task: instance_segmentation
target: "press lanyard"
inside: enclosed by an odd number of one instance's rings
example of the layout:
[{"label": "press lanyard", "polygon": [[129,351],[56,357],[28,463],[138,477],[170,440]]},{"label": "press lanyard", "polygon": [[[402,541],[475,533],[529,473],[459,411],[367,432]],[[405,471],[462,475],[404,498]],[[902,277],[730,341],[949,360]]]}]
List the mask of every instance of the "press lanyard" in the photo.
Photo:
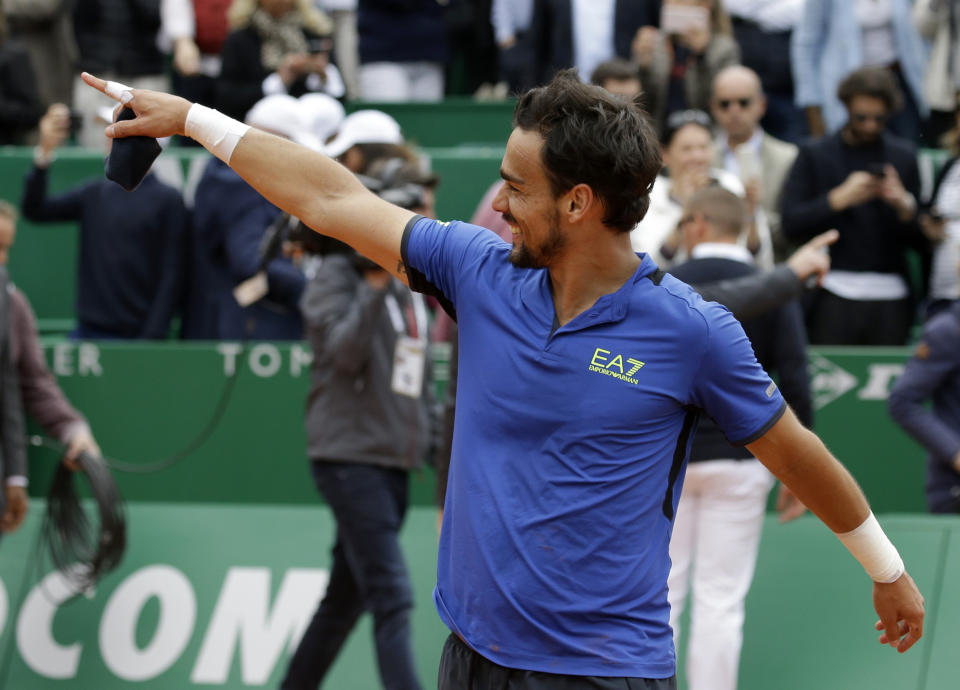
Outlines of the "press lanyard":
[{"label": "press lanyard", "polygon": [[[415,338],[422,341],[426,340],[428,325],[426,306],[422,295],[411,292],[411,297],[417,334]],[[387,294],[384,299],[391,322],[398,335],[407,334],[406,320],[396,298],[393,294]]]}]

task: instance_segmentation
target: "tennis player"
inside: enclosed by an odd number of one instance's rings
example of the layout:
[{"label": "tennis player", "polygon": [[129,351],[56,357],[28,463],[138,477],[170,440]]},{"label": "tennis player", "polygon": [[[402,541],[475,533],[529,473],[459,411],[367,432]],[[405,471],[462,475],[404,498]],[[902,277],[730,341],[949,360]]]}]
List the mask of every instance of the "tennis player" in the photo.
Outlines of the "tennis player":
[{"label": "tennis player", "polygon": [[661,165],[656,138],[642,111],[567,72],[520,97],[501,169],[505,185],[492,204],[513,229],[512,246],[486,230],[465,223],[428,220],[376,198],[344,168],[325,157],[177,97],[128,87],[83,74],[84,81],[132,108],[138,117],[108,126],[108,137],[186,135],[206,146],[272,202],[316,230],[346,242],[418,290],[439,295],[458,315],[460,334],[457,415],[434,598],[439,615],[452,631],[440,659],[439,688],[675,688],[675,658],[667,604],[668,544],[695,422],[701,411],[712,417],[730,441],[745,445],[841,539],[871,577],[881,642],[904,652],[923,635],[924,602],[897,551],[881,529],[856,482],[813,433],[800,424],[756,359],[739,323],[719,304],[705,302],[684,283],[663,274],[647,256],[633,253],[628,233],[646,214],[650,189]]}]

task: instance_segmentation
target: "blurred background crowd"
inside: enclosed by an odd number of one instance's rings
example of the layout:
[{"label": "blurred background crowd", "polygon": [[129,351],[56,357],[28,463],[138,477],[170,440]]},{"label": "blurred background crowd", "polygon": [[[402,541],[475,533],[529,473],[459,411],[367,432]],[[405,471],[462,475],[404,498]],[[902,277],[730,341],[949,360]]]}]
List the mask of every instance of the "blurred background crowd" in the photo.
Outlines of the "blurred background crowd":
[{"label": "blurred background crowd", "polygon": [[[48,178],[64,148],[110,150],[102,129],[113,117],[112,102],[78,80],[81,70],[137,87],[173,92],[339,160],[378,195],[431,218],[443,181],[431,171],[429,159],[376,104],[461,98],[505,102],[565,69],[645,108],[662,144],[663,168],[653,187],[647,217],[630,233],[633,247],[692,283],[772,270],[811,238],[836,228],[829,274],[793,305],[745,324],[763,365],[797,381],[791,403],[812,424],[804,345],[902,345],[922,340],[890,397],[891,413],[929,451],[928,504],[933,512],[960,512],[960,164],[960,0],[0,0],[0,145],[33,146],[32,164],[23,179],[2,179],[0,208],[0,263],[7,263],[21,215],[33,223],[75,223],[78,231],[74,338],[106,340],[307,340],[314,354],[306,423],[315,482],[343,526],[363,512],[391,511],[391,545],[406,511],[405,473],[434,456],[441,507],[452,433],[456,356],[446,401],[434,401],[428,343],[456,342],[456,324],[437,302],[416,297],[386,272],[336,241],[318,236],[265,200],[219,159],[205,158],[186,182],[167,176],[162,159],[132,193],[99,176],[68,189],[53,190]],[[45,364],[28,296],[10,288],[13,350],[27,412],[68,447],[68,458],[100,451],[87,422],[63,397]],[[327,619],[357,619],[352,582],[343,569],[287,672],[288,688],[321,678],[336,654],[317,662],[310,649],[321,645]],[[755,478],[756,509],[734,599],[741,605],[750,581],[771,478],[764,471]],[[338,507],[343,482],[369,487],[369,466],[386,468],[384,498]],[[491,205],[503,182],[491,178],[471,220],[511,242],[510,229]],[[372,609],[375,616],[405,615],[410,605],[402,576]],[[362,535],[338,535],[377,562],[403,558]],[[670,586],[676,611],[683,608],[691,555],[671,553],[682,566]],[[24,466],[5,471],[8,503],[23,500]],[[698,461],[729,457],[726,442],[705,443]],[[697,497],[697,471],[692,466],[683,496]],[[725,663],[735,685],[737,648]],[[682,533],[677,548],[699,551]],[[177,139],[163,146],[190,147],[193,142]],[[936,414],[923,407],[932,396]]]},{"label": "blurred background crowd", "polygon": [[[835,270],[821,291],[807,298],[806,313],[811,342],[829,344],[905,344],[920,314],[927,315],[960,297],[959,169],[951,165],[957,150],[957,95],[960,88],[960,3],[945,0],[462,0],[3,0],[0,27],[0,143],[36,146],[35,166],[24,182],[21,212],[32,221],[77,220],[81,229],[76,336],[165,339],[177,315],[183,338],[300,338],[303,334],[297,305],[306,281],[305,264],[287,250],[262,263],[259,242],[278,212],[217,163],[211,162],[195,190],[177,196],[155,175],[132,196],[98,183],[55,197],[47,195],[45,174],[61,144],[103,148],[109,102],[78,80],[81,69],[137,87],[171,91],[338,158],[358,174],[382,159],[400,158],[421,171],[401,183],[423,183],[430,197],[438,181],[391,117],[370,111],[343,117],[349,102],[438,101],[450,96],[505,100],[567,68],[645,107],[662,137],[665,169],[654,188],[650,214],[634,233],[634,245],[666,267],[685,257],[678,224],[685,201],[702,187],[717,184],[744,198],[752,220],[741,239],[760,267],[769,267],[814,234],[835,226],[842,238],[831,250]],[[264,268],[267,294],[249,309],[267,310],[249,328],[231,291]],[[946,148],[951,157],[933,184],[921,185],[917,149]],[[497,185],[478,206],[479,221],[502,231],[498,217],[485,208]]]}]

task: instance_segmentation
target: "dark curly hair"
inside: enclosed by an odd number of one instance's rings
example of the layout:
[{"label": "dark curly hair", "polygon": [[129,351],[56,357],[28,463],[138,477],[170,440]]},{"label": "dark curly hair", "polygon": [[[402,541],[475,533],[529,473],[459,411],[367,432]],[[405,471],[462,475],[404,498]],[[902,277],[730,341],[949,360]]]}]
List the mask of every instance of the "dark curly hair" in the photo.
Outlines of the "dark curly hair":
[{"label": "dark curly hair", "polygon": [[893,73],[889,69],[882,67],[864,67],[850,73],[839,83],[837,93],[838,99],[847,106],[855,96],[866,96],[884,101],[888,113],[894,113],[902,109],[904,101],[902,92]]},{"label": "dark curly hair", "polygon": [[558,197],[578,184],[586,184],[596,193],[604,207],[604,224],[621,232],[630,232],[645,215],[649,206],[649,193],[662,165],[657,137],[646,113],[636,105],[612,95],[600,87],[581,82],[575,69],[559,71],[549,84],[528,91],[519,98],[514,115],[514,127],[540,134],[544,141],[541,151],[541,159],[554,196]]}]

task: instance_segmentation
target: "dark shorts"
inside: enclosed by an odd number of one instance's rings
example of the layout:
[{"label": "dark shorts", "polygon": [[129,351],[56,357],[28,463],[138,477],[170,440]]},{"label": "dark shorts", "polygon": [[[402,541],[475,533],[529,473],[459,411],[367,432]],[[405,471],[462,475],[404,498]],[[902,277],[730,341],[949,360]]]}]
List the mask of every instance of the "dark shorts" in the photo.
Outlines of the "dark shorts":
[{"label": "dark shorts", "polygon": [[452,633],[444,645],[439,667],[438,690],[677,690],[676,678],[654,679],[565,675],[506,668],[490,661],[471,649]]}]

